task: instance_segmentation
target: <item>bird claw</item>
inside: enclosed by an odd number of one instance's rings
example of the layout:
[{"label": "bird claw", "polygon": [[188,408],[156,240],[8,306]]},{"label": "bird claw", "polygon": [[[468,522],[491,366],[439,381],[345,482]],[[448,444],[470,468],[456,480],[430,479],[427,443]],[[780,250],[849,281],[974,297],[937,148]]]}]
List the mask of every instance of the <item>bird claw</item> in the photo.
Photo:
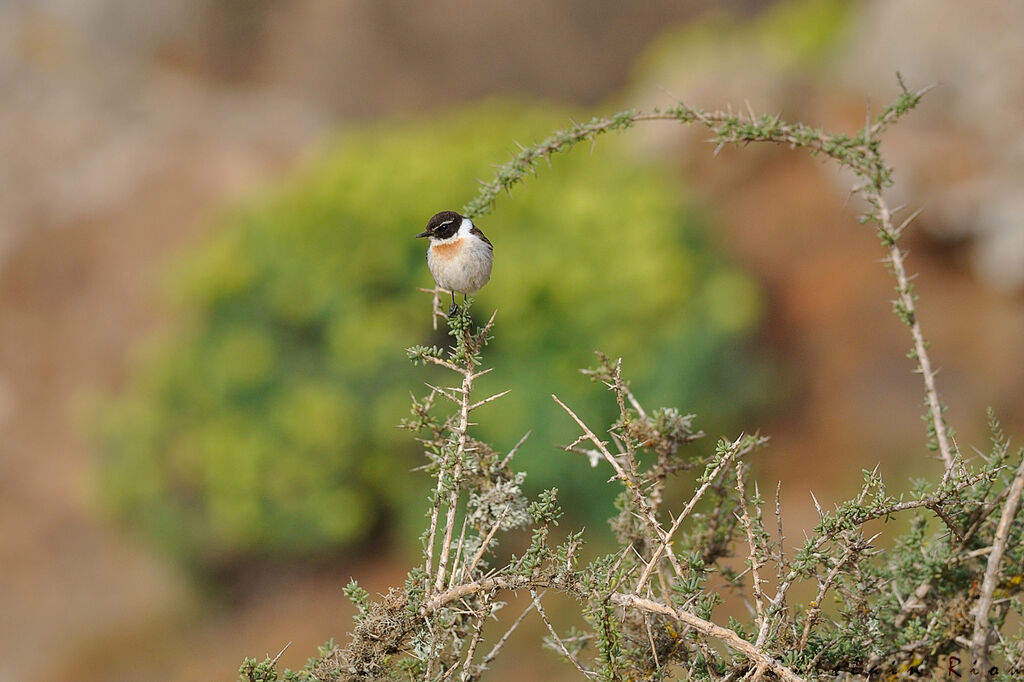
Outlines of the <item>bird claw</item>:
[{"label": "bird claw", "polygon": [[448,312],[449,317],[450,317],[456,314],[459,310],[459,306],[455,303],[453,302]]}]

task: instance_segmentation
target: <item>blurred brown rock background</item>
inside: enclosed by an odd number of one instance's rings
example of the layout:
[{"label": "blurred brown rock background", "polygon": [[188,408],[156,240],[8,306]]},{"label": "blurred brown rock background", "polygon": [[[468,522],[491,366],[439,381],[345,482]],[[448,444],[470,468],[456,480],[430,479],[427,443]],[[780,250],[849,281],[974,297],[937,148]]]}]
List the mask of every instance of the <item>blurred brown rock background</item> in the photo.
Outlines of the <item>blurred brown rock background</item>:
[{"label": "blurred brown rock background", "polygon": [[[666,105],[675,97],[703,106],[774,112],[824,127],[852,130],[863,124],[866,101],[877,111],[896,93],[896,70],[913,86],[939,85],[885,141],[896,172],[895,202],[925,208],[909,241],[925,329],[942,372],[938,378],[963,447],[984,443],[984,407],[992,405],[1012,434],[1024,423],[1024,192],[1024,46],[1014,28],[1024,24],[1024,8],[1009,3],[801,2],[793,16],[842,23],[836,40],[779,50],[758,26],[768,1],[712,3],[661,1],[629,5],[608,0],[504,3],[451,0],[435,3],[232,0],[4,0],[0,7],[0,575],[5,595],[0,627],[0,680],[232,679],[242,656],[269,654],[294,641],[281,660],[294,668],[330,636],[343,637],[350,621],[340,589],[350,575],[309,568],[251,578],[213,603],[163,559],[95,513],[92,459],[80,414],[92,395],[119,387],[146,332],[173,321],[159,294],[160,272],[169,255],[201,238],[208,218],[226,204],[253,195],[297,165],[331,132],[352,124],[450,107],[493,94],[512,93],[596,108]],[[857,202],[845,203],[850,179],[824,164],[780,149],[712,152],[700,135],[666,126],[635,130],[638,152],[677,169],[682,187],[699,195],[718,221],[719,240],[765,284],[770,311],[760,341],[786,362],[796,400],[759,426],[774,439],[760,477],[784,480],[785,501],[797,527],[811,512],[806,490],[849,489],[848,471],[871,466],[892,453],[921,450],[920,383],[904,356],[910,340],[886,304],[892,293],[873,234],[856,224]],[[377,557],[354,562],[350,570],[373,592],[402,579],[405,566]],[[882,470],[899,480],[924,473],[918,463],[887,459]]]}]

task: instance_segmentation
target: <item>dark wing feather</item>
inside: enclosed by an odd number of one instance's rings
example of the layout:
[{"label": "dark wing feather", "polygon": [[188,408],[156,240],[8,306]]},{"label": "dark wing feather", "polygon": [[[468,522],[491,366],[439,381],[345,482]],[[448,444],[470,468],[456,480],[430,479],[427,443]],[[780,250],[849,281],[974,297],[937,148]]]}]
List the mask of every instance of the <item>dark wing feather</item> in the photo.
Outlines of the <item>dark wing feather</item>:
[{"label": "dark wing feather", "polygon": [[477,236],[485,242],[493,252],[493,246],[481,230],[474,225],[471,229],[470,233]]}]

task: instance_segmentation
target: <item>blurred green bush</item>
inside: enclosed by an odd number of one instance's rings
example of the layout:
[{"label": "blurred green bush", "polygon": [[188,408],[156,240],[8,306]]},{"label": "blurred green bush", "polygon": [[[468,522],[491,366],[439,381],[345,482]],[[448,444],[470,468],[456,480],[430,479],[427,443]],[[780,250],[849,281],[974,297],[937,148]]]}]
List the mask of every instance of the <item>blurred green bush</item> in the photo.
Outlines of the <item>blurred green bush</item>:
[{"label": "blurred green bush", "polygon": [[[125,394],[104,409],[100,429],[102,497],[114,513],[187,562],[201,568],[227,567],[256,558],[296,560],[346,551],[386,528],[422,529],[423,491],[410,469],[422,462],[414,441],[394,427],[407,411],[409,391],[439,377],[406,362],[404,348],[419,343],[447,343],[446,336],[431,331],[430,298],[416,289],[432,285],[422,240],[412,239],[435,211],[458,207],[512,150],[512,140],[532,141],[567,123],[568,114],[539,106],[491,102],[420,120],[373,126],[347,134],[327,153],[269,196],[228,213],[208,242],[173,269],[172,287],[183,308],[186,330],[163,340],[142,365]],[[737,420],[759,394],[764,368],[744,350],[743,340],[757,323],[761,299],[752,280],[717,255],[698,214],[663,170],[642,164],[628,153],[628,138],[617,138],[564,156],[477,222],[497,248],[492,281],[478,296],[474,312],[480,317],[498,308],[496,338],[487,359],[497,369],[483,380],[482,390],[514,389],[509,396],[476,412],[481,437],[509,448],[529,429],[534,433],[517,457],[535,489],[556,484],[574,521],[602,527],[611,510],[602,476],[584,458],[554,448],[573,439],[574,428],[549,397],[554,391],[596,424],[613,416],[610,396],[602,402],[575,370],[592,363],[595,347],[622,358],[646,404],[678,403],[700,412],[702,428]]]}]

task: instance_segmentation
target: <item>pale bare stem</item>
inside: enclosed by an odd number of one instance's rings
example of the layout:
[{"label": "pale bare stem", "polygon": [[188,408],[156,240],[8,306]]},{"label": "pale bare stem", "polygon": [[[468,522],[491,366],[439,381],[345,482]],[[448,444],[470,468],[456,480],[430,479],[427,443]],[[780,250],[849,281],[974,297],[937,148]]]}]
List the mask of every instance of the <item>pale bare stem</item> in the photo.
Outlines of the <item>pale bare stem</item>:
[{"label": "pale bare stem", "polygon": [[857,518],[856,523],[861,524],[867,521],[882,517],[888,515],[912,509],[925,507],[930,509],[934,506],[941,503],[934,498],[928,498],[920,500],[913,500],[894,504],[887,508],[884,512],[874,513],[858,519]]},{"label": "pale bare stem", "polygon": [[461,399],[453,393],[462,390],[455,387],[444,388],[435,386],[425,382],[425,385],[432,389],[432,391],[443,396],[456,405],[461,405]]},{"label": "pale bare stem", "polygon": [[460,480],[462,473],[464,456],[466,451],[467,435],[469,423],[470,398],[472,391],[474,376],[471,364],[467,363],[467,368],[462,370],[463,376],[461,391],[461,396],[459,424],[457,428],[458,441],[454,457],[452,476],[452,488],[449,496],[444,537],[442,541],[435,585],[435,590],[440,591],[444,585],[444,580],[451,548],[453,530],[460,493]]},{"label": "pale bare stem", "polygon": [[751,669],[743,678],[743,682],[759,682],[768,668],[764,662],[759,662],[756,667]]},{"label": "pale bare stem", "polygon": [[661,505],[663,501],[664,489],[667,479],[667,474],[664,473],[668,465],[668,455],[664,452],[659,452],[657,462],[648,474],[653,473],[654,475],[648,489],[648,496],[652,510],[657,518]]},{"label": "pale bare stem", "polygon": [[423,359],[432,363],[446,368],[461,374],[465,371],[460,367],[442,358],[435,357],[431,355],[424,355]]},{"label": "pale bare stem", "polygon": [[274,658],[271,663],[271,666],[275,666],[285,651],[291,646],[293,642],[289,641],[279,652]]},{"label": "pale bare stem", "polygon": [[1017,514],[1024,486],[1024,458],[1021,463],[1010,487],[1010,492],[1006,498],[988,559],[985,574],[975,612],[975,625],[971,647],[976,669],[981,670],[982,679],[988,679],[990,635],[991,626],[989,620],[989,614],[998,577],[1000,565],[1004,555],[1011,526]]},{"label": "pale bare stem", "polygon": [[527,587],[548,586],[544,581],[540,583],[517,576],[511,576],[507,578],[496,576],[458,585],[442,593],[436,594],[423,602],[419,612],[421,616],[426,617],[438,609],[443,607],[449,603],[473,594],[494,589],[507,589],[513,591]]},{"label": "pale bare stem", "polygon": [[437,530],[441,504],[444,475],[448,464],[448,450],[446,447],[444,457],[440,463],[431,514],[425,561],[425,573],[427,577],[426,592],[425,596],[429,596],[430,590],[430,582]]},{"label": "pale bare stem", "polygon": [[446,671],[434,682],[444,682],[450,678],[458,669],[458,665],[454,665]]},{"label": "pale bare stem", "polygon": [[531,431],[527,431],[522,437],[503,459],[499,465],[499,469],[505,469],[523,444],[531,434]]},{"label": "pale bare stem", "polygon": [[441,293],[449,294],[449,291],[438,286],[431,289],[425,288],[418,288],[418,291],[432,295],[432,327],[435,332],[438,328],[438,318],[446,318],[447,316],[443,311],[441,306],[440,297]]},{"label": "pale bare stem", "polygon": [[[484,327],[480,330],[479,334],[479,338],[486,339],[492,328],[494,324],[498,310],[494,310],[491,315]],[[489,369],[483,371],[487,372],[492,371]]]},{"label": "pale bare stem", "polygon": [[506,641],[519,626],[535,605],[532,600],[530,603],[506,631],[486,656],[481,661],[477,668],[482,670],[493,661],[499,654]]},{"label": "pale bare stem", "polygon": [[[671,587],[667,577],[666,576],[665,571],[659,569],[656,573],[656,575],[661,592],[662,595],[666,595],[670,594]],[[652,589],[649,584],[647,587],[647,597],[651,596]]]},{"label": "pale bare stem", "polygon": [[500,517],[492,527],[481,543],[481,545],[476,554],[473,558],[469,566],[465,568],[462,575],[464,579],[470,577],[477,564],[489,546],[491,540],[505,518],[511,506],[506,505]]},{"label": "pale bare stem", "polygon": [[581,663],[568,649],[562,640],[557,634],[543,608],[541,602],[536,590],[531,589],[530,593],[533,599],[533,604],[549,632],[554,642],[565,657],[585,676],[589,678],[595,678],[596,674],[584,667]]},{"label": "pale bare stem", "polygon": [[[782,585],[784,574],[792,568],[785,554],[784,544],[785,540],[781,508],[781,479],[777,484],[775,496],[775,512],[777,530],[776,561],[776,569],[777,585]],[[785,600],[785,595],[782,595],[781,601],[777,603],[773,600],[772,605],[773,609],[788,626],[791,622],[788,606]]]},{"label": "pale bare stem", "polygon": [[[667,616],[695,629],[705,635],[720,641],[730,649],[739,653],[756,662],[767,663],[768,670],[787,682],[803,682],[802,678],[751,643],[741,638],[733,631],[701,618],[683,609],[676,609],[659,602],[629,593],[612,592],[609,596],[610,602],[616,605]],[[523,576],[497,576],[469,583],[459,585],[445,592],[436,594],[420,606],[419,615],[425,618],[438,609],[473,594],[499,589],[508,590],[529,589],[533,593],[540,588],[552,588],[564,590],[566,585],[556,580],[545,577],[530,578]]]},{"label": "pale bare stem", "polygon": [[897,292],[900,304],[905,312],[913,340],[915,353],[925,386],[926,398],[938,445],[947,472],[953,471],[954,463],[954,455],[943,416],[935,381],[935,376],[916,311],[914,300],[910,287],[910,281],[904,263],[904,254],[897,244],[898,232],[893,226],[891,213],[880,189],[872,188],[868,193],[868,200],[876,206],[879,220],[883,231],[889,238],[889,261],[897,281]]},{"label": "pale bare stem", "polygon": [[[639,485],[629,488],[633,496],[633,504],[640,509],[632,513],[644,523],[648,531],[648,536],[646,540],[648,546],[657,546],[656,554],[652,560],[645,565],[645,571],[653,570],[658,567],[658,558],[663,555],[670,561],[676,576],[682,576],[685,572],[676,555],[669,548],[672,539],[656,519],[646,497],[641,494]],[[658,574],[659,580],[664,592],[667,593],[667,581],[659,567]],[[640,557],[642,562],[644,557]]]},{"label": "pale bare stem", "polygon": [[661,603],[632,594],[612,593],[610,597],[611,602],[621,606],[634,608],[670,617],[692,627],[702,633],[720,641],[728,647],[757,663],[766,665],[768,670],[787,682],[803,682],[803,679],[786,666],[778,662],[771,656],[747,641],[738,636],[735,632],[680,609],[676,609]]},{"label": "pale bare stem", "polygon": [[554,400],[577,424],[580,427],[587,439],[594,443],[601,455],[612,467],[615,471],[618,477],[627,485],[632,485],[626,473],[616,459],[607,448],[606,443],[600,440],[580,418],[554,394],[551,395]]},{"label": "pale bare stem", "polygon": [[[478,372],[473,373],[472,377],[474,380],[490,373],[495,369],[493,367],[489,367]],[[493,320],[493,315],[492,318]]]},{"label": "pale bare stem", "polygon": [[590,448],[584,448],[578,447],[578,444],[586,440],[586,436],[582,435],[572,444],[563,448],[565,451],[586,456],[592,468],[596,468],[602,458],[602,454],[598,450]]},{"label": "pale bare stem", "polygon": [[752,524],[747,509],[747,500],[745,495],[744,466],[742,460],[735,463],[737,479],[736,489],[739,495],[740,507],[739,521],[744,529],[749,547],[748,558],[752,579],[753,594],[756,614],[755,623],[761,633],[765,632],[764,605],[765,596],[762,589],[762,581],[760,574],[761,561],[758,555],[758,548],[753,533]]},{"label": "pale bare stem", "polygon": [[778,568],[778,578],[780,583],[782,579],[782,572],[787,566],[787,561],[784,548],[784,542],[785,538],[783,530],[783,525],[781,509],[781,480],[778,482],[775,497],[775,513],[777,525],[777,531],[778,539],[776,559]]},{"label": "pale bare stem", "polygon": [[[901,236],[906,227],[918,217],[924,209],[924,207],[920,207],[904,220],[893,232],[893,236],[897,239]],[[896,213],[898,209],[893,209],[891,213]]]},{"label": "pale bare stem", "polygon": [[822,508],[813,491],[808,491],[811,497],[815,507],[820,519],[824,518],[824,511]]},{"label": "pale bare stem", "polygon": [[459,565],[464,546],[465,536],[467,529],[469,517],[466,515],[463,520],[458,542],[455,556],[452,562],[453,569],[450,576],[448,584],[449,588],[453,586],[456,580],[457,572],[455,569]]},{"label": "pale bare stem", "polygon": [[[664,535],[654,554],[642,573],[634,591],[639,594],[643,589],[662,554],[667,550],[672,538],[678,530],[681,524],[691,512],[718,476],[731,461],[748,453],[756,446],[763,443],[763,438],[739,452],[737,450],[744,436],[740,435],[733,443],[725,455],[712,473],[705,477],[705,481],[696,491],[681,513],[677,516],[669,530]],[[673,553],[669,552],[669,557],[674,557]]]},{"label": "pale bare stem", "polygon": [[989,554],[993,551],[993,546],[980,548],[971,552],[969,552],[959,557],[954,557],[949,561],[952,563],[957,563]]},{"label": "pale bare stem", "polygon": [[[461,677],[462,682],[467,682],[472,679],[473,675],[471,668],[471,664],[484,629],[483,617],[480,617],[473,629],[473,636],[468,649],[463,665],[463,671]],[[490,600],[484,598],[483,603],[483,608],[489,611]]]},{"label": "pale bare stem", "polygon": [[511,391],[511,389],[507,389],[507,390],[500,392],[480,401],[477,402],[469,406],[469,411],[472,411],[484,405],[494,401],[509,394]]},{"label": "pale bare stem", "polygon": [[644,615],[644,620],[645,630],[648,637],[648,642],[650,645],[653,659],[656,666],[660,668],[659,656],[658,655],[651,628],[649,614],[645,612]]}]

